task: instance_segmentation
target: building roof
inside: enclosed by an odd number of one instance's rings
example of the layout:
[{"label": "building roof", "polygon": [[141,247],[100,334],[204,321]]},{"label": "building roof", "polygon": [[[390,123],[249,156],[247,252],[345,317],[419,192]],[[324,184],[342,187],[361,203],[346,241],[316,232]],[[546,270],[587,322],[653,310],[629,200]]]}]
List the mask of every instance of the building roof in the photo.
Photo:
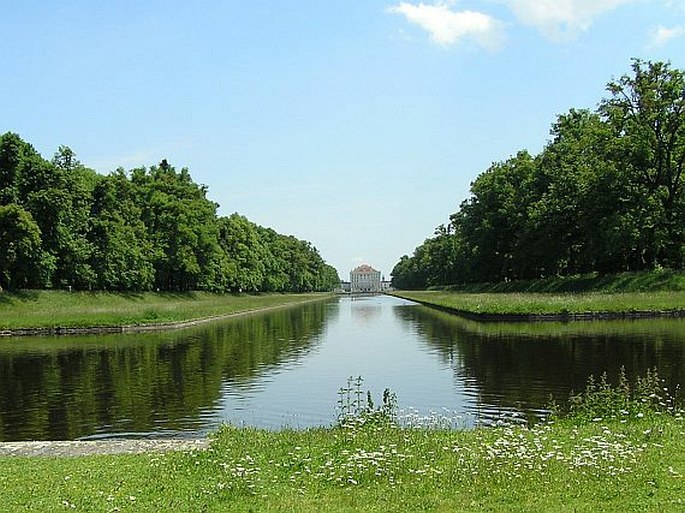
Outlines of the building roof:
[{"label": "building roof", "polygon": [[351,272],[353,273],[364,274],[377,273],[379,272],[367,264],[363,264],[358,267]]}]

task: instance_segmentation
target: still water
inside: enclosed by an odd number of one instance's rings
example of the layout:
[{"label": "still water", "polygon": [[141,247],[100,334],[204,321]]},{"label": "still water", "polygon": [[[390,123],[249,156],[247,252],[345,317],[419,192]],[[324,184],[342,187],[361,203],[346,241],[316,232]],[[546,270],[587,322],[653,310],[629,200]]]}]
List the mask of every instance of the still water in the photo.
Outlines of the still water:
[{"label": "still water", "polygon": [[685,380],[685,319],[559,323],[478,323],[389,296],[357,297],[336,298],[185,330],[166,333],[0,339],[0,441],[154,436],[201,437],[225,422],[270,428],[329,425],[335,421],[338,392],[352,375],[364,377],[364,387],[378,397],[386,387],[397,394],[400,409],[427,415],[432,411],[456,419],[463,424],[488,423],[513,414],[528,417],[542,414],[552,395],[561,403],[574,391],[582,390],[589,375],[616,377],[622,366],[630,378],[655,367],[672,390]]}]

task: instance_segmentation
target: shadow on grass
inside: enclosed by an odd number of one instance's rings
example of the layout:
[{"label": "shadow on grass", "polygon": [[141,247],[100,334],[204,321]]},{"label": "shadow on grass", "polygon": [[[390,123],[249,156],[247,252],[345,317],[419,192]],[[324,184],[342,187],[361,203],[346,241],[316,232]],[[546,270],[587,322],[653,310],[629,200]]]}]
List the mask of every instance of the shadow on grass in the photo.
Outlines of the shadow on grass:
[{"label": "shadow on grass", "polygon": [[[149,291],[145,292],[137,291],[112,291],[102,290],[100,291],[74,291],[69,293],[75,295],[92,296],[93,298],[110,296],[122,298],[134,302],[148,301],[151,297],[157,297],[169,301],[191,301],[200,299],[202,293],[195,291],[163,291],[157,292]],[[0,291],[0,305],[10,305],[20,303],[40,301],[41,294],[46,292],[63,293],[68,293],[64,290],[52,289],[46,290],[9,290]],[[231,293],[215,294],[218,296],[232,297],[236,298],[243,297],[258,297],[264,295],[260,293],[239,293]]]},{"label": "shadow on grass", "polygon": [[10,305],[19,302],[34,302],[38,300],[39,295],[39,291],[33,290],[21,290],[19,291],[4,291],[0,292],[0,304]]},{"label": "shadow on grass", "polygon": [[596,273],[578,276],[544,278],[526,281],[516,281],[497,283],[489,283],[441,287],[445,290],[461,292],[482,293],[480,292],[503,293],[530,292],[535,293],[577,293],[594,291],[607,293],[677,291],[685,290],[685,274],[667,270],[659,271],[616,274],[612,275],[600,275]]}]

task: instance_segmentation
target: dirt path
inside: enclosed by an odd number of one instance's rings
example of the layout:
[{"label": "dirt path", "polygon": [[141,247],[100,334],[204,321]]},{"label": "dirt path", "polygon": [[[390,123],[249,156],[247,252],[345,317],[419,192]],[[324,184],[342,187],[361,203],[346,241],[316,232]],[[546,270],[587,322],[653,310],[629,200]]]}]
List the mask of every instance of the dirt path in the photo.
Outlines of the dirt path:
[{"label": "dirt path", "polygon": [[170,439],[110,440],[86,441],[36,441],[8,442],[0,443],[0,456],[42,456],[49,457],[84,456],[100,454],[136,454],[150,452],[158,452],[204,450],[209,446],[209,440],[205,438],[193,440]]}]

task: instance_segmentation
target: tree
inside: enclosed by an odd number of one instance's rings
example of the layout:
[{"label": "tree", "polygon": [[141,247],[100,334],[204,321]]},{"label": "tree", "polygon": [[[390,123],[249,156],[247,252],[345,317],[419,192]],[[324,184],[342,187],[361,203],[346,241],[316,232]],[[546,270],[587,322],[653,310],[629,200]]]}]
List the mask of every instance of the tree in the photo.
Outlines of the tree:
[{"label": "tree", "polygon": [[[560,275],[588,272],[601,268],[607,272],[612,264],[619,271],[625,260],[625,247],[630,244],[630,234],[617,232],[610,226],[612,221],[622,211],[621,202],[624,192],[614,163],[609,157],[610,129],[598,114],[585,110],[572,109],[566,114],[559,116],[551,131],[553,139],[544,149],[539,159],[538,170],[539,198],[529,206],[529,224],[523,246],[529,248],[530,264],[536,266],[527,274],[534,277],[545,274]],[[618,234],[621,244],[614,240],[609,234]]]},{"label": "tree", "polygon": [[145,226],[141,219],[141,209],[135,200],[134,186],[127,178],[123,170],[119,169],[111,175],[100,179],[94,189],[89,240],[93,248],[90,264],[97,276],[97,288],[107,290],[150,290],[154,283],[154,269],[150,257],[152,249]]},{"label": "tree", "polygon": [[23,172],[24,163],[27,156],[32,156],[36,154],[35,150],[29,144],[24,142],[17,134],[8,132],[0,136],[0,204],[4,205],[11,204],[20,204],[22,200],[19,189],[19,179]]},{"label": "tree", "polygon": [[609,83],[607,88],[611,96],[601,102],[597,112],[573,109],[558,118],[551,131],[553,139],[536,158],[523,151],[507,161],[494,164],[472,182],[471,195],[450,218],[450,230],[424,242],[411,257],[403,256],[393,271],[393,283],[399,287],[413,288],[449,282],[494,281],[593,272],[606,273],[650,269],[660,266],[682,269],[685,265],[685,74],[665,63],[653,63],[634,60],[631,74]]},{"label": "tree", "polygon": [[39,288],[45,286],[46,271],[54,263],[42,253],[40,230],[31,214],[18,205],[12,204],[0,207],[0,289]]},{"label": "tree", "polygon": [[425,270],[419,265],[423,251],[423,246],[419,246],[415,250],[412,256],[404,255],[400,258],[400,261],[396,264],[391,272],[392,280],[391,279],[392,286],[399,289],[412,290],[419,289],[427,287],[427,278],[425,274]]},{"label": "tree", "polygon": [[[670,64],[661,62],[646,62],[635,58],[632,65],[633,75],[626,75],[609,83],[607,89],[612,96],[600,103],[600,112],[613,129],[615,140],[613,157],[626,173],[627,178],[635,190],[639,202],[633,207],[650,209],[636,228],[644,233],[636,249],[641,267],[652,267],[658,262],[677,267],[685,266],[685,209],[684,200],[685,178],[682,173],[685,162],[685,73],[681,70],[671,68]],[[641,201],[644,196],[649,199],[645,202]]]},{"label": "tree", "polygon": [[267,253],[259,236],[256,225],[244,217],[235,213],[228,217],[218,219],[219,243],[226,256],[224,268],[224,274],[225,284],[228,289],[234,291],[257,291],[261,289],[265,276],[265,261]]},{"label": "tree", "polygon": [[49,273],[48,280],[49,284],[67,284],[82,288],[89,288],[93,284],[94,274],[87,263],[91,251],[86,236],[89,226],[90,195],[96,174],[92,171],[83,167],[68,148],[62,146],[51,163],[42,158],[30,144],[24,142],[16,134],[8,133],[0,141],[0,176],[3,180],[0,186],[0,200],[5,204],[16,203],[30,213],[40,230],[43,250],[54,264],[44,270]]},{"label": "tree", "polygon": [[535,160],[528,152],[522,151],[514,157],[504,162],[494,164],[471,184],[472,197],[461,205],[462,215],[453,217],[453,223],[459,223],[459,230],[464,241],[469,247],[474,259],[473,267],[474,279],[478,281],[493,281],[520,278],[520,269],[515,260],[520,250],[520,239],[526,227],[528,208],[532,201],[530,197],[535,191]]},{"label": "tree", "polygon": [[164,160],[158,165],[147,170],[143,168],[133,170],[131,178],[137,194],[137,202],[142,208],[141,218],[147,229],[152,245],[151,259],[155,270],[155,286],[161,290],[177,291],[200,290],[219,290],[221,250],[218,243],[218,232],[216,222],[216,204],[206,199],[206,188],[193,183],[187,168],[178,172]]}]

